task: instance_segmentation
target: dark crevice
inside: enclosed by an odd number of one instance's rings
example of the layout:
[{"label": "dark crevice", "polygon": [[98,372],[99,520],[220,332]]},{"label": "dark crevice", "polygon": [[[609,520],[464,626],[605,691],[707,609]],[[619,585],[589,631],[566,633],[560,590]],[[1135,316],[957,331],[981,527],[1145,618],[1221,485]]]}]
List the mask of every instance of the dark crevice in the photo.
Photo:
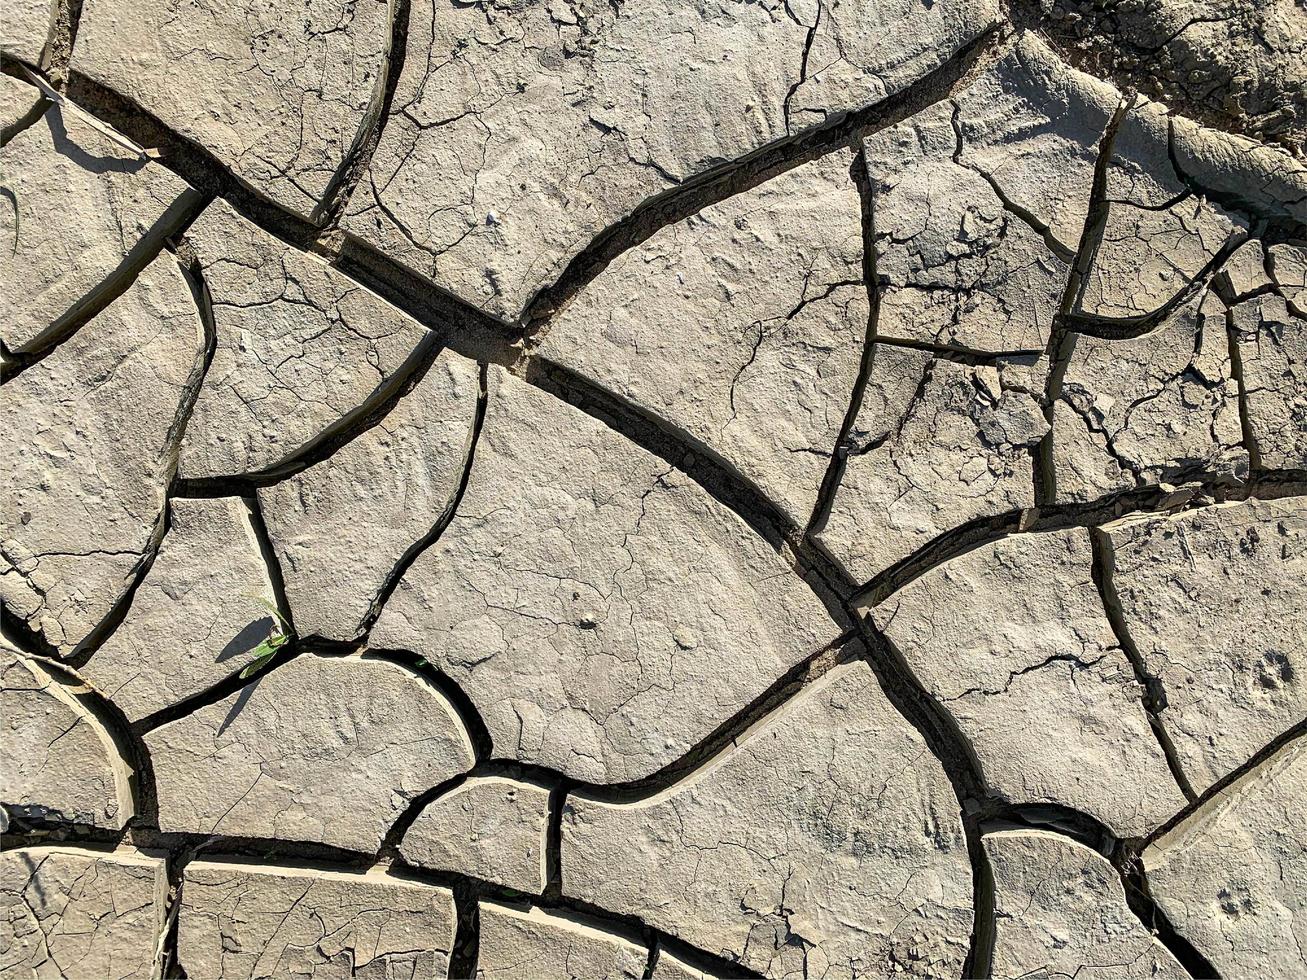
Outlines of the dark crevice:
[{"label": "dark crevice", "polygon": [[391,18],[390,33],[374,90],[354,138],[324,190],[320,201],[310,216],[310,220],[322,227],[334,227],[373,157],[390,110],[406,57],[411,0],[389,0]]},{"label": "dark crevice", "polygon": [[179,478],[172,489],[175,496],[199,498],[254,494],[258,489],[272,486],[328,459],[344,446],[381,423],[402,399],[420,383],[443,350],[438,334],[429,332],[424,335],[400,364],[358,405],[320,431],[305,443],[275,463],[262,469],[245,474]]},{"label": "dark crevice", "polygon": [[1160,944],[1164,946],[1194,980],[1220,980],[1220,974],[1207,958],[1190,942],[1177,932],[1163,911],[1152,897],[1141,860],[1134,858],[1127,861],[1117,861],[1117,868],[1124,887],[1127,904],[1136,917]]},{"label": "dark crevice", "polygon": [[873,370],[879,320],[881,292],[877,269],[877,254],[875,232],[875,201],[871,178],[867,166],[865,149],[860,149],[851,171],[851,177],[859,195],[863,253],[862,268],[868,303],[868,315],[859,366],[850,394],[849,402],[804,535],[805,539],[810,539],[825,527],[842,481],[848,458],[853,449],[851,435],[855,429],[867,386]]},{"label": "dark crevice", "polygon": [[1167,705],[1167,695],[1161,678],[1150,672],[1143,656],[1131,636],[1114,579],[1115,563],[1114,549],[1109,536],[1098,527],[1090,530],[1093,563],[1092,576],[1098,589],[1106,615],[1118,645],[1130,663],[1142,693],[1142,704],[1152,730],[1176,784],[1190,802],[1196,799],[1196,794],[1184,769],[1162,717]]},{"label": "dark crevice", "polygon": [[452,706],[469,738],[477,764],[483,763],[490,759],[493,747],[491,735],[477,708],[465,691],[447,674],[430,663],[424,658],[408,650],[368,648],[367,652],[371,656],[403,665],[417,673],[438,689]]},{"label": "dark crevice", "polygon": [[480,932],[478,890],[473,884],[460,882],[453,887],[456,915],[456,926],[453,947],[448,964],[448,977],[452,980],[472,980],[477,974],[480,943]]},{"label": "dark crevice", "polygon": [[1071,311],[1080,308],[1088,282],[1088,275],[1103,240],[1110,213],[1108,197],[1108,169],[1113,158],[1116,137],[1134,102],[1134,96],[1121,100],[1108,120],[1100,140],[1090,191],[1085,221],[1058,310],[1054,316],[1046,351],[1049,362],[1043,405],[1048,430],[1041,440],[1034,454],[1034,497],[1037,507],[1052,503],[1057,498],[1054,444],[1054,409],[1062,393],[1063,381],[1074,351],[1077,333],[1067,326],[1066,320]]},{"label": "dark crevice", "polygon": [[1034,366],[1045,351],[1033,349],[1017,349],[1006,351],[988,351],[951,343],[945,344],[877,334],[877,344],[923,351],[937,358],[965,365],[977,367],[1015,365]]},{"label": "dark crevice", "polygon": [[1036,533],[1078,527],[1095,527],[1131,514],[1165,514],[1218,502],[1279,498],[1307,495],[1307,470],[1260,471],[1243,481],[1225,474],[1212,474],[1178,488],[1157,486],[1127,490],[1082,503],[1068,503],[1010,511],[964,523],[932,539],[927,545],[882,571],[857,591],[852,604],[859,608],[874,606],[923,575],[954,558],[1015,533]]},{"label": "dark crevice", "polygon": [[1240,424],[1242,444],[1248,455],[1250,471],[1254,473],[1261,471],[1263,467],[1260,448],[1253,429],[1239,333],[1235,325],[1233,310],[1227,305],[1225,312],[1226,333],[1231,370],[1237,389],[1237,402]]},{"label": "dark crevice", "polygon": [[643,243],[658,230],[690,216],[711,205],[748,190],[777,175],[852,144],[866,136],[893,125],[934,104],[990,66],[1001,53],[1003,26],[997,24],[976,37],[940,66],[892,96],[854,112],[833,114],[821,125],[779,139],[743,157],[696,175],[665,192],[644,201],[625,217],[599,234],[571,261],[553,285],[542,290],[529,303],[523,318],[529,343],[545,324],[619,255]]},{"label": "dark crevice", "polygon": [[290,633],[295,636],[294,621],[294,611],[286,591],[283,570],[265,520],[260,501],[257,495],[252,495],[242,498],[247,509],[250,528],[258,544],[261,558],[265,566],[267,578],[279,616],[289,625]]},{"label": "dark crevice", "polygon": [[365,637],[378,620],[385,605],[407,571],[417,559],[438,541],[454,518],[470,481],[477,446],[487,411],[488,397],[488,366],[483,362],[479,367],[477,400],[473,420],[469,433],[459,483],[440,514],[426,533],[406,549],[389,573],[372,601],[360,625],[360,634]]},{"label": "dark crevice", "polygon": [[129,249],[117,267],[79,299],[47,328],[21,346],[5,352],[14,365],[6,373],[5,381],[11,380],[23,371],[47,357],[73,336],[85,325],[131,288],[140,272],[159,256],[169,241],[191,223],[208,202],[207,197],[192,189],[187,189],[166,209],[160,217]]}]

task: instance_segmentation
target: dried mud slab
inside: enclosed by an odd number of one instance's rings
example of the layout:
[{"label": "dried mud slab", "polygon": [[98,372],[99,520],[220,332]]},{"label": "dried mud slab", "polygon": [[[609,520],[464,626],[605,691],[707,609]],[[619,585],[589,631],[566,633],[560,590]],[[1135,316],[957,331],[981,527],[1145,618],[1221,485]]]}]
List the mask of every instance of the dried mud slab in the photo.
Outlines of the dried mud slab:
[{"label": "dried mud slab", "polygon": [[957,976],[966,955],[972,925],[971,876],[957,805],[945,774],[917,733],[891,708],[867,664],[857,661],[835,668],[794,697],[711,763],[654,796],[632,803],[610,803],[573,794],[565,804],[562,831],[563,893],[632,916],[766,976],[889,976],[906,969],[923,976]]},{"label": "dried mud slab", "polygon": [[244,182],[284,206],[316,219],[337,183],[348,152],[378,108],[391,35],[389,6],[384,0],[309,0],[291,10],[273,3],[233,3],[180,5],[169,0],[84,0],[72,65],[80,73],[128,98],[185,137],[203,146]]},{"label": "dried mud slab", "polygon": [[1144,851],[1142,860],[1154,899],[1180,935],[1197,948],[1224,977],[1255,976],[1286,980],[1304,975],[1307,965],[1303,937],[1307,911],[1307,737],[1300,735],[1203,804],[1196,812]]},{"label": "dried mud slab", "polygon": [[473,750],[454,710],[435,687],[405,667],[368,657],[326,658],[304,655],[259,678],[230,696],[147,733],[145,740],[154,763],[162,831],[316,842],[371,853],[415,796],[472,767]]},{"label": "dried mud slab", "polygon": [[594,977],[606,980],[637,980],[644,976],[648,955],[646,949],[565,914],[554,914],[536,907],[523,909],[482,901],[479,906],[480,926],[480,947],[477,972],[477,980],[520,980],[531,977],[586,978]]},{"label": "dried mud slab", "polygon": [[148,980],[159,975],[156,959],[163,928],[168,886],[163,859],[124,848],[113,852],[64,847],[10,849],[0,854],[0,977],[110,977],[125,980]]},{"label": "dried mud slab", "polygon": [[93,714],[80,690],[59,682],[37,662],[0,647],[0,741],[3,745],[3,763],[0,767],[0,803],[11,815],[38,822],[57,821],[102,828],[121,829],[134,814],[130,769],[107,729]]},{"label": "dried mud slab", "polygon": [[603,388],[665,420],[692,443],[703,444],[772,499],[797,526],[807,523],[841,426],[862,357],[869,312],[862,270],[861,202],[853,177],[854,154],[846,149],[804,165],[660,230],[642,245],[623,254],[581,292],[550,327],[539,349],[542,355],[595,380]]},{"label": "dried mud slab", "polygon": [[196,694],[251,664],[256,658],[253,649],[277,625],[267,606],[275,604],[275,595],[246,504],[237,497],[208,500],[173,499],[169,505],[169,527],[149,572],[135,591],[124,620],[80,671],[134,722]]},{"label": "dried mud slab", "polygon": [[1043,831],[1012,830],[985,835],[984,847],[995,881],[995,934],[991,976],[1003,979],[1096,976],[1135,980],[1187,980],[1190,976],[1161,943],[1156,940],[1130,909],[1117,870],[1100,854],[1061,835]]},{"label": "dried mud slab", "polygon": [[546,765],[576,779],[604,783],[641,779],[674,761],[755,698],[787,669],[833,640],[839,632],[816,597],[775,553],[740,520],[685,475],[588,416],[497,368],[491,368],[489,404],[468,486],[452,523],[406,572],[369,636],[373,647],[413,650],[449,676],[466,692],[490,731],[494,757]]},{"label": "dried mud slab", "polygon": [[1238,768],[1282,734],[1307,719],[1307,508],[1299,498],[1220,505],[1166,517],[1139,517],[1106,526],[1101,533],[1123,622],[1147,672],[1160,687],[1165,705],[1158,714],[1190,783],[1200,792]]},{"label": "dried mud slab", "polygon": [[423,868],[452,871],[501,885],[530,895],[544,892],[547,872],[545,855],[550,791],[541,785],[499,776],[473,777],[427,804],[401,840],[400,855],[410,864]]},{"label": "dried mud slab", "polygon": [[944,63],[998,20],[995,3],[946,0],[926,6],[899,0],[885,4],[682,3],[660,0],[633,5],[578,4],[466,5],[448,0],[415,0],[409,21],[407,58],[376,153],[348,207],[345,227],[468,302],[509,321],[520,318],[534,294],[556,283],[565,268],[595,237],[648,200],[848,110],[901,91]]},{"label": "dried mud slab", "polygon": [[6,5],[3,37],[0,41],[0,50],[3,54],[35,65],[40,61],[55,19],[56,4],[51,0],[11,0]]},{"label": "dried mud slab", "polygon": [[279,471],[359,421],[393,394],[434,342],[431,334],[375,295],[327,265],[321,258],[293,249],[235,213],[225,202],[215,201],[188,230],[187,239],[193,245],[209,296],[217,338],[215,352],[182,446],[180,476],[188,478],[234,476],[249,473]]},{"label": "dried mud slab", "polygon": [[[40,351],[59,341],[112,299],[163,247],[164,239],[199,209],[203,198],[172,173],[134,149],[125,138],[115,140],[71,103],[61,106],[47,103],[42,114],[5,143],[0,158],[7,201],[0,208],[0,273],[0,338],[10,352]],[[38,97],[38,89],[0,74],[0,86],[7,100]]]},{"label": "dried mud slab", "polygon": [[236,980],[264,977],[445,977],[455,932],[454,898],[449,890],[394,878],[376,871],[360,874],[262,864],[192,861],[184,868],[178,917],[178,963],[190,976]]},{"label": "dried mud slab", "polygon": [[1034,505],[1033,451],[1049,428],[1034,389],[1041,379],[1026,365],[1000,362],[997,367],[961,365],[927,351],[878,343],[850,438],[851,448],[828,512],[815,527],[814,538],[854,581],[864,584],[947,531],[967,522]]},{"label": "dried mud slab", "polygon": [[989,351],[1043,350],[1061,303],[1071,259],[1084,225],[1099,140],[1118,98],[1112,87],[1067,68],[1038,38],[1025,33],[1010,52],[966,90],[865,141],[876,241],[875,272],[882,291],[877,331],[882,336]]},{"label": "dried mud slab", "polygon": [[378,424],[355,437],[322,462],[258,492],[262,512],[286,585],[286,591],[299,635],[351,641],[363,632],[402,558],[419,545],[452,506],[465,471],[472,440],[479,388],[477,365],[445,349],[417,385]]},{"label": "dried mud slab", "polygon": [[10,426],[0,450],[7,503],[0,525],[0,594],[6,610],[62,656],[78,650],[127,591],[137,566],[160,532],[166,492],[175,468],[177,430],[194,384],[192,373],[204,342],[201,321],[175,259],[166,251],[145,268],[129,289],[55,351],[0,387],[0,409]]},{"label": "dried mud slab", "polygon": [[1307,469],[1307,361],[1307,305],[1299,292],[1297,305],[1292,305],[1279,295],[1264,295],[1235,306],[1231,314],[1233,332],[1243,370],[1251,442],[1263,467]]},{"label": "dried mud slab", "polygon": [[1060,804],[1088,813],[1121,837],[1146,835],[1187,803],[1153,734],[1144,707],[1144,691],[1117,642],[1091,574],[1092,558],[1088,531],[1075,530],[1008,537],[942,564],[870,611],[871,616],[933,698],[952,715],[975,754],[989,790],[1012,803]]},{"label": "dried mud slab", "polygon": [[1229,353],[1225,307],[1213,294],[1191,302],[1155,330],[1137,338],[1110,340],[1079,336],[1067,364],[1059,400],[1054,405],[1053,437],[1057,500],[1085,502],[1127,489],[1222,476],[1234,481],[1248,476],[1249,456],[1244,444],[1239,407],[1239,386]]}]

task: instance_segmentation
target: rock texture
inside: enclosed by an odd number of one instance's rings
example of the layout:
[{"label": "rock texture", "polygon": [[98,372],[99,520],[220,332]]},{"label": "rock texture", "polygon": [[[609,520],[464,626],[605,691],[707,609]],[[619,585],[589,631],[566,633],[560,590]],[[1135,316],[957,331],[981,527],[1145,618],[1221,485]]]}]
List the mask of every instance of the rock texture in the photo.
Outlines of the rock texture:
[{"label": "rock texture", "polygon": [[215,202],[188,230],[210,296],[217,346],[183,444],[180,471],[183,477],[215,477],[276,470],[362,418],[393,394],[433,341],[421,327],[314,256],[292,249],[238,215],[223,202]]},{"label": "rock texture", "polygon": [[1307,976],[1304,640],[1307,629],[1307,185],[1302,10],[1289,0],[876,0],[12,0],[0,4],[0,471],[7,482],[0,531],[0,977],[11,977],[699,978],[1287,977]]},{"label": "rock texture", "polygon": [[383,590],[402,559],[428,535],[451,506],[466,469],[479,388],[476,365],[448,351],[442,351],[420,382],[374,427],[363,432],[324,461],[259,492],[261,508],[285,581],[298,632],[344,641],[357,637],[377,611]]},{"label": "rock texture", "polygon": [[175,441],[191,384],[191,373],[202,345],[202,328],[188,288],[171,254],[164,253],[142,271],[130,288],[50,355],[0,386],[0,407],[11,425],[0,451],[7,501],[0,533],[0,595],[6,609],[63,656],[78,650],[128,589],[135,569],[160,531],[166,491],[175,467]]},{"label": "rock texture", "polygon": [[111,977],[126,980],[147,980],[160,974],[156,962],[168,888],[163,859],[124,848],[117,851],[94,851],[68,847],[31,847],[0,852],[0,975],[7,977]]},{"label": "rock texture", "polygon": [[995,880],[995,931],[992,976],[1006,980],[1040,977],[1109,976],[1127,980],[1187,980],[1191,977],[1130,909],[1117,871],[1098,853],[1059,834],[1043,831],[1011,830],[985,835],[984,847]]},{"label": "rock texture", "polygon": [[405,667],[377,659],[300,657],[224,699],[150,732],[145,738],[154,763],[162,830],[318,842],[365,852],[376,851],[390,826],[417,794],[472,766],[472,749],[455,713],[438,690]]},{"label": "rock texture", "polygon": [[642,920],[767,976],[887,976],[909,969],[922,976],[949,976],[960,972],[972,925],[970,872],[956,803],[946,778],[915,731],[896,716],[864,662],[840,665],[757,726],[735,746],[685,780],[636,803],[608,803],[578,795],[568,796],[563,819],[563,891]]},{"label": "rock texture", "polygon": [[1184,772],[1199,792],[1241,766],[1265,746],[1307,718],[1307,627],[1307,508],[1297,499],[1220,505],[1162,518],[1138,518],[1107,526],[1102,536],[1125,625],[1147,673],[1164,691],[1165,705],[1160,715]]},{"label": "rock texture", "polygon": [[136,721],[198,693],[254,662],[253,648],[277,627],[269,606],[275,606],[275,595],[246,504],[237,497],[211,500],[174,499],[169,506],[169,528],[153,564],[133,596],[125,620],[83,667],[82,674],[113,701],[130,721]]},{"label": "rock texture", "polygon": [[363,874],[240,863],[193,861],[184,868],[178,917],[178,961],[190,976],[230,979],[281,976],[312,977],[445,977],[454,937],[455,913],[452,894],[446,889],[401,880],[375,871]]},{"label": "rock texture", "polygon": [[1049,428],[1032,387],[1033,374],[1020,364],[1001,363],[997,366],[965,366],[926,351],[877,343],[869,376],[850,437],[847,460],[828,510],[815,525],[815,539],[856,582],[866,582],[958,525],[1030,506],[1035,503],[1032,452]]},{"label": "rock texture", "polygon": [[491,369],[489,405],[469,483],[454,521],[406,573],[369,637],[374,647],[412,649],[455,680],[467,693],[490,730],[496,757],[547,765],[577,779],[615,783],[642,778],[673,761],[762,692],[775,676],[835,638],[837,631],[814,595],[764,542],[686,476],[584,414],[497,369]]},{"label": "rock texture", "polygon": [[636,980],[644,975],[648,955],[646,950],[625,939],[568,916],[550,913],[535,906],[526,910],[483,901],[479,906],[481,942],[477,980],[516,980],[529,977],[547,977],[574,980],[601,978],[605,980]]},{"label": "rock texture", "polygon": [[1257,975],[1275,979],[1301,976],[1307,965],[1303,939],[1307,902],[1307,740],[1301,734],[1261,764],[1231,784],[1144,852],[1143,861],[1155,899],[1176,928],[1225,976]]},{"label": "rock texture", "polygon": [[[164,238],[177,230],[185,219],[199,210],[201,196],[122,137],[115,140],[70,102],[62,106],[48,104],[43,114],[3,145],[3,173],[8,203],[0,211],[0,278],[6,285],[0,296],[0,338],[11,353],[39,350],[52,345],[111,300],[162,249]],[[35,97],[39,90],[3,75],[0,84],[15,97]]]},{"label": "rock texture", "polygon": [[644,202],[766,146],[821,124],[829,117],[901,91],[939,66],[998,19],[995,3],[946,0],[929,6],[897,1],[887,5],[653,2],[620,9],[600,4],[548,3],[468,6],[444,0],[417,0],[410,15],[408,56],[376,154],[347,213],[346,227],[467,301],[505,319],[518,319],[535,293],[552,285],[593,238]]},{"label": "rock texture", "polygon": [[473,777],[427,804],[401,840],[400,853],[406,862],[424,868],[452,871],[493,882],[527,894],[539,894],[545,889],[547,872],[545,858],[550,791],[544,786],[503,777]]},{"label": "rock texture", "polygon": [[59,821],[104,828],[121,828],[134,814],[130,768],[107,730],[91,711],[81,690],[55,678],[37,662],[0,646],[0,717],[3,727],[4,765],[0,767],[0,806],[14,817],[47,821]]},{"label": "rock texture", "polygon": [[189,139],[203,145],[240,179],[284,206],[316,218],[338,182],[348,149],[360,138],[382,87],[391,33],[389,5],[381,0],[312,0],[296,7],[295,15],[275,4],[179,5],[168,0],[136,0],[128,5],[109,0],[88,0],[83,5],[72,67],[127,97]]},{"label": "rock texture", "polygon": [[1093,579],[1089,533],[1080,530],[1009,537],[943,564],[870,611],[871,618],[900,652],[929,694],[955,719],[974,752],[991,790],[1014,803],[1061,803],[1091,814],[1121,836],[1146,836],[1186,802],[1148,725],[1143,691],[1113,633]]},{"label": "rock texture", "polygon": [[[795,524],[806,524],[837,438],[863,353],[868,313],[862,266],[861,206],[854,178],[854,155],[846,150],[806,164],[658,232],[645,244],[622,255],[579,295],[551,327],[540,348],[544,356],[596,379],[602,386],[656,414],[717,454],[778,503]],[[687,359],[684,352],[701,348],[703,356]]]}]

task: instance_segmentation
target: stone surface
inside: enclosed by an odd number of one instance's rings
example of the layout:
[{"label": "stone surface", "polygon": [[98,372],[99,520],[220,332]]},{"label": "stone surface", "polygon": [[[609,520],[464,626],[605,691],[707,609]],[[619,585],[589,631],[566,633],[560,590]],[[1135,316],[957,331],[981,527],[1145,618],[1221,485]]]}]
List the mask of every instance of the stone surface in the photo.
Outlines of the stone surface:
[{"label": "stone surface", "polygon": [[11,0],[6,5],[3,32],[0,36],[0,50],[3,54],[35,65],[39,62],[52,27],[56,5],[50,0]]},{"label": "stone surface", "polygon": [[418,0],[412,7],[406,63],[378,149],[347,212],[346,227],[469,302],[509,320],[519,318],[533,295],[557,281],[567,264],[596,236],[650,198],[837,114],[899,91],[937,67],[998,19],[996,3],[947,0],[927,6],[901,0],[879,5],[647,1],[637,6],[560,3],[470,6],[442,0]]},{"label": "stone surface", "polygon": [[129,289],[55,351],[0,387],[0,410],[10,425],[0,451],[7,503],[0,528],[0,594],[6,610],[63,655],[78,649],[128,588],[134,569],[159,531],[166,488],[175,468],[175,426],[188,391],[188,379],[202,347],[202,327],[188,288],[172,256],[165,252],[144,270]]},{"label": "stone surface", "polygon": [[1011,830],[985,835],[984,848],[995,880],[995,935],[991,975],[1006,980],[1018,978],[1109,977],[1124,980],[1189,980],[1190,976],[1129,908],[1119,874],[1102,855],[1059,834],[1036,830]]},{"label": "stone surface", "polygon": [[867,664],[857,661],[837,667],[800,693],[717,758],[671,787],[635,803],[611,803],[569,795],[563,815],[563,892],[626,913],[767,976],[890,976],[906,969],[919,976],[958,976],[972,930],[971,872],[956,801],[944,773],[914,729],[892,710]]},{"label": "stone surface", "polygon": [[213,477],[276,470],[364,416],[394,392],[434,340],[422,327],[312,254],[298,252],[237,215],[221,200],[212,204],[188,230],[211,298],[218,344],[183,444],[180,471],[182,477]]},{"label": "stone surface", "polygon": [[145,738],[155,769],[162,830],[318,842],[365,852],[375,852],[389,828],[416,795],[472,766],[473,752],[453,708],[436,688],[406,667],[367,657],[326,658],[302,655],[224,699],[152,731]]},{"label": "stone surface", "polygon": [[1307,739],[1302,734],[1222,791],[1145,851],[1142,858],[1154,899],[1176,929],[1226,977],[1253,976],[1289,980],[1307,972],[1307,952],[1303,938],[1307,918]]},{"label": "stone surface", "polygon": [[551,913],[537,907],[524,910],[489,902],[481,902],[479,907],[481,940],[476,980],[523,980],[534,977],[562,980],[637,980],[643,976],[648,957],[647,950],[619,936],[614,935],[567,915]]},{"label": "stone surface", "polygon": [[275,3],[181,5],[170,0],[87,0],[83,5],[73,58],[73,68],[129,98],[181,134],[205,146],[242,181],[286,207],[315,217],[370,113],[369,106],[385,82],[382,71],[392,32],[385,0],[310,0],[291,9]]},{"label": "stone surface", "polygon": [[39,663],[0,646],[0,740],[4,747],[0,776],[0,806],[13,816],[119,829],[133,816],[134,808],[129,768],[107,730],[92,713],[76,688],[56,680]]},{"label": "stone surface", "polygon": [[851,436],[852,448],[827,516],[816,528],[816,540],[857,583],[866,582],[959,524],[1034,505],[1033,452],[1048,428],[1035,393],[1039,379],[1027,367],[1017,364],[971,367],[923,351],[880,343],[876,347],[868,380]]},{"label": "stone surface", "polygon": [[1243,479],[1250,465],[1241,430],[1238,383],[1230,361],[1224,306],[1210,293],[1205,300],[1191,302],[1155,330],[1139,338],[1115,340],[1078,336],[1066,369],[1060,398],[1054,408],[1054,456],[1058,501],[1087,501],[1123,490],[1218,476]]},{"label": "stone surface", "polygon": [[541,343],[541,354],[595,380],[602,387],[649,410],[716,454],[775,501],[796,525],[806,525],[839,433],[863,352],[868,310],[862,267],[861,203],[851,172],[855,155],[845,150],[804,165],[665,228],[609,265],[559,316]]},{"label": "stone surface", "polygon": [[1111,87],[1067,68],[1035,36],[1026,34],[1013,50],[954,100],[942,102],[866,140],[877,244],[875,269],[883,291],[877,329],[879,335],[990,351],[1043,350],[1066,287],[1068,263],[1084,224],[1099,139],[1118,98]]},{"label": "stone surface", "polygon": [[420,867],[461,873],[529,894],[540,894],[546,886],[545,852],[550,790],[544,786],[503,777],[473,777],[428,804],[405,834],[399,851],[406,862]]},{"label": "stone surface", "polygon": [[[49,105],[41,117],[12,138],[3,148],[3,176],[8,200],[0,212],[0,280],[6,284],[0,295],[0,337],[9,351],[41,350],[51,345],[89,313],[99,309],[162,249],[164,238],[198,210],[202,197],[169,171],[107,135],[73,104]],[[0,86],[34,97],[39,90],[3,75]]]},{"label": "stone surface", "polygon": [[1112,577],[1127,629],[1149,675],[1158,678],[1167,704],[1160,714],[1184,773],[1199,792],[1243,764],[1272,740],[1307,718],[1307,507],[1300,498],[1221,505],[1159,518],[1136,518],[1105,527],[1103,540],[1113,566]]},{"label": "stone surface", "polygon": [[263,977],[320,977],[433,978],[446,976],[455,928],[453,897],[449,890],[397,879],[376,871],[365,874],[243,863],[191,861],[184,870],[178,919],[178,962],[190,977],[233,979]]},{"label": "stone surface", "polygon": [[163,860],[125,848],[117,851],[94,851],[68,847],[29,847],[0,852],[0,977],[101,977],[128,980],[147,980],[158,975],[156,951],[163,927],[168,884]]},{"label": "stone surface", "polygon": [[253,662],[252,649],[277,626],[266,604],[275,604],[275,596],[246,505],[239,497],[210,500],[173,499],[169,506],[169,528],[153,564],[133,596],[125,620],[82,668],[82,674],[121,709],[129,721],[136,721],[210,687]]},{"label": "stone surface", "polygon": [[1307,306],[1290,306],[1281,296],[1272,294],[1259,297],[1237,305],[1232,312],[1232,326],[1241,361],[1246,392],[1250,436],[1260,465],[1273,468],[1307,468],[1307,392],[1303,389],[1307,375]]},{"label": "stone surface", "polygon": [[974,751],[989,790],[1012,803],[1062,804],[1091,814],[1120,836],[1145,836],[1186,804],[1146,718],[1142,689],[1115,638],[1091,574],[1092,558],[1088,531],[1077,530],[1010,536],[942,564],[870,611],[871,616],[928,691],[953,717]]},{"label": "stone surface", "polygon": [[575,409],[496,368],[490,374],[490,401],[468,487],[452,524],[406,573],[370,635],[372,646],[413,650],[454,679],[476,705],[493,739],[495,757],[542,764],[587,781],[618,782],[642,778],[673,761],[763,691],[782,672],[835,637],[837,630],[817,599],[764,542],[686,476]]},{"label": "stone surface", "polygon": [[285,582],[298,633],[340,640],[355,639],[363,629],[398,561],[428,533],[452,501],[466,467],[479,388],[476,365],[444,350],[419,383],[374,427],[366,430],[322,462],[259,492],[261,507]]}]

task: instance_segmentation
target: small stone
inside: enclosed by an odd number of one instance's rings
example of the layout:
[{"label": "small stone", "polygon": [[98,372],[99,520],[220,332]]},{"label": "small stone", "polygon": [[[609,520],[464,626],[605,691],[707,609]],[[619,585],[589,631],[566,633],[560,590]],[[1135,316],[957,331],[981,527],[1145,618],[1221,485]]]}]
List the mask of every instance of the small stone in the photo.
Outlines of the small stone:
[{"label": "small stone", "polygon": [[419,867],[457,872],[530,894],[540,894],[546,886],[545,856],[549,798],[549,788],[502,777],[473,777],[427,805],[404,836],[399,849],[404,860]]},{"label": "small stone", "polygon": [[369,656],[325,658],[304,654],[231,695],[146,734],[157,782],[161,831],[318,842],[368,853],[375,852],[389,828],[418,794],[472,767],[473,750],[453,708],[435,687],[407,668]]},{"label": "small stone", "polygon": [[148,980],[159,975],[155,954],[161,942],[168,886],[164,860],[125,847],[111,852],[61,847],[17,848],[0,853],[0,977],[120,978],[124,980]]},{"label": "small stone", "polygon": [[402,880],[374,870],[364,874],[240,863],[193,861],[185,867],[178,917],[178,963],[190,976],[226,980],[274,977],[445,977],[457,919],[450,890]]},{"label": "small stone", "polygon": [[131,770],[111,736],[89,708],[82,690],[54,679],[39,663],[0,646],[0,742],[4,747],[4,761],[0,768],[0,810],[7,807],[15,816],[120,830],[134,814]]},{"label": "small stone", "polygon": [[627,940],[563,913],[551,913],[537,907],[521,909],[484,901],[480,905],[480,946],[477,969],[477,980],[525,980],[529,978],[557,978],[619,980],[638,980],[643,977],[648,957],[647,950]]}]

